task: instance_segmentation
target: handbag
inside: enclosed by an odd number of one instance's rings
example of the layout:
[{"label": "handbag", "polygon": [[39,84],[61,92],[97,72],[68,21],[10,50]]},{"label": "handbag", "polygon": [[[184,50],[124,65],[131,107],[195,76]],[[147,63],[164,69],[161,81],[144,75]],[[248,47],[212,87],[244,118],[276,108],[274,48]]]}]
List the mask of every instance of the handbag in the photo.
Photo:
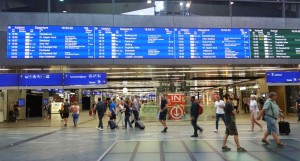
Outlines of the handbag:
[{"label": "handbag", "polygon": [[109,109],[106,113],[107,116],[110,117],[112,116],[112,113]]}]

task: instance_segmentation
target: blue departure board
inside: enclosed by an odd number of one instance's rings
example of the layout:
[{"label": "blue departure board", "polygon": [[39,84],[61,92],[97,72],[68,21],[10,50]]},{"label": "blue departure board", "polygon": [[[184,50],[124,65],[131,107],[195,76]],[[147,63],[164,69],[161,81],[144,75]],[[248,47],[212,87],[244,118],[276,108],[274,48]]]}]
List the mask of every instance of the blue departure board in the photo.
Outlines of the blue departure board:
[{"label": "blue departure board", "polygon": [[64,76],[64,84],[65,86],[76,85],[99,85],[106,84],[106,73],[65,73]]},{"label": "blue departure board", "polygon": [[177,58],[215,58],[219,59],[230,58],[251,58],[249,36],[249,29],[193,29],[185,28],[187,29],[180,28],[182,29],[175,29],[175,39]]},{"label": "blue departure board", "polygon": [[300,83],[300,72],[296,71],[287,71],[289,72],[285,71],[283,72],[279,71],[281,72],[267,72],[266,75],[266,81],[268,84],[283,83]]},{"label": "blue departure board", "polygon": [[31,73],[29,74],[20,74],[19,77],[19,86],[62,86],[63,84],[63,76],[61,73],[57,73],[53,74],[54,73],[49,74],[43,73]]},{"label": "blue departure board", "polygon": [[16,86],[18,86],[18,76],[20,75],[16,74],[0,74],[0,87]]},{"label": "blue departure board", "polygon": [[43,58],[49,58],[47,59],[56,58],[60,59],[71,58],[94,58],[94,27],[75,27],[53,26],[8,26],[8,44],[7,48],[8,52],[7,58],[34,58],[38,59]]},{"label": "blue departure board", "polygon": [[119,27],[80,26],[8,26],[7,59],[204,59],[223,59],[230,58],[247,59],[251,57],[249,29],[216,29],[178,28],[141,28]]}]

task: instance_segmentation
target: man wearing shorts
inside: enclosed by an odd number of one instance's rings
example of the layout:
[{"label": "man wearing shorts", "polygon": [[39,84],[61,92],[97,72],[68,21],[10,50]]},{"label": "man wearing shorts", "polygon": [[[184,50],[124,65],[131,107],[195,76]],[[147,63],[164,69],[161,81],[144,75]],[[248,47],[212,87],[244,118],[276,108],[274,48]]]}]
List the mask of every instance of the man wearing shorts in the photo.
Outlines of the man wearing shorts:
[{"label": "man wearing shorts", "polygon": [[161,96],[161,106],[159,116],[159,120],[162,124],[164,126],[164,130],[161,131],[161,133],[166,133],[168,128],[166,125],[166,121],[167,109],[167,101],[164,96]]},{"label": "man wearing shorts", "polygon": [[113,98],[112,103],[110,105],[110,110],[112,114],[110,118],[110,120],[113,120],[116,124],[115,119],[116,121],[116,104],[115,106],[116,102],[116,98]]},{"label": "man wearing shorts", "polygon": [[225,118],[226,128],[225,135],[223,141],[222,151],[225,152],[229,151],[232,149],[226,146],[226,144],[227,140],[229,135],[234,136],[234,140],[236,144],[238,153],[239,152],[246,152],[246,150],[240,146],[238,137],[238,133],[236,124],[236,120],[235,115],[236,115],[236,111],[233,106],[232,103],[232,99],[233,101],[234,97],[232,93],[226,93],[224,96],[226,100],[225,109]]}]

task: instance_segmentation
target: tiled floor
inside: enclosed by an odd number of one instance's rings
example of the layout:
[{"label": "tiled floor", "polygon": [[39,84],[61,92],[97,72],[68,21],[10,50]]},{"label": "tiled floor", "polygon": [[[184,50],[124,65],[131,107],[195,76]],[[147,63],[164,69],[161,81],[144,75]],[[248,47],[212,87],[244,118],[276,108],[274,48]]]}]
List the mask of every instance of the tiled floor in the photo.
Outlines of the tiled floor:
[{"label": "tiled floor", "polygon": [[114,130],[106,128],[102,131],[95,130],[99,120],[88,116],[83,112],[79,119],[79,124],[77,128],[72,127],[72,119],[69,120],[69,127],[64,128],[59,118],[54,115],[52,121],[41,119],[31,119],[19,121],[18,123],[0,123],[0,161],[55,161],[60,160],[69,161],[207,161],[240,161],[300,161],[300,123],[293,121],[295,118],[286,119],[291,122],[292,133],[288,136],[279,136],[288,145],[281,148],[277,147],[270,136],[271,145],[266,146],[261,144],[260,140],[263,134],[257,126],[255,132],[249,132],[248,116],[238,118],[238,126],[239,136],[241,144],[249,152],[243,153],[236,152],[236,147],[232,137],[229,138],[228,145],[233,150],[229,152],[222,152],[221,149],[224,130],[224,124],[220,122],[220,128],[218,133],[214,133],[214,121],[199,121],[199,125],[204,128],[204,133],[198,138],[192,138],[188,137],[192,134],[192,128],[188,121],[168,121],[168,133],[161,135],[162,126],[156,121],[150,122],[145,120],[146,130],[135,129],[131,130],[125,130],[121,128]]}]

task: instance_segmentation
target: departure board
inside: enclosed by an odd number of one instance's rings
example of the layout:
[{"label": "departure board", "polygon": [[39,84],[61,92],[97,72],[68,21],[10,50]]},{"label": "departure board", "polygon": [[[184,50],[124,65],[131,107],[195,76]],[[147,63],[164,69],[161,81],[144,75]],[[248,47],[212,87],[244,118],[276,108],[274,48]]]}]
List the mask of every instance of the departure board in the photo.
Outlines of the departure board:
[{"label": "departure board", "polygon": [[185,28],[187,29],[175,29],[175,37],[176,51],[178,58],[215,58],[219,59],[226,58],[250,58],[251,56],[250,52],[249,31],[248,29],[191,29]]},{"label": "departure board", "polygon": [[144,28],[118,27],[80,26],[8,26],[7,37],[7,58],[10,59],[245,59],[258,58],[263,59],[267,58],[292,59],[296,58],[300,59],[300,30],[274,29],[265,29],[217,28]]},{"label": "departure board", "polygon": [[99,27],[95,27],[95,48],[96,48],[95,52],[96,58],[109,58],[132,59],[154,59],[175,58],[174,45],[174,29],[170,28],[123,28]]},{"label": "departure board", "polygon": [[274,29],[250,29],[251,47],[252,58],[278,58],[299,59],[300,57],[300,30]]},{"label": "departure board", "polygon": [[8,51],[8,58],[49,58],[47,59],[56,58],[60,59],[71,58],[94,58],[94,27],[75,27],[53,26],[8,26],[8,45],[7,49]]}]

